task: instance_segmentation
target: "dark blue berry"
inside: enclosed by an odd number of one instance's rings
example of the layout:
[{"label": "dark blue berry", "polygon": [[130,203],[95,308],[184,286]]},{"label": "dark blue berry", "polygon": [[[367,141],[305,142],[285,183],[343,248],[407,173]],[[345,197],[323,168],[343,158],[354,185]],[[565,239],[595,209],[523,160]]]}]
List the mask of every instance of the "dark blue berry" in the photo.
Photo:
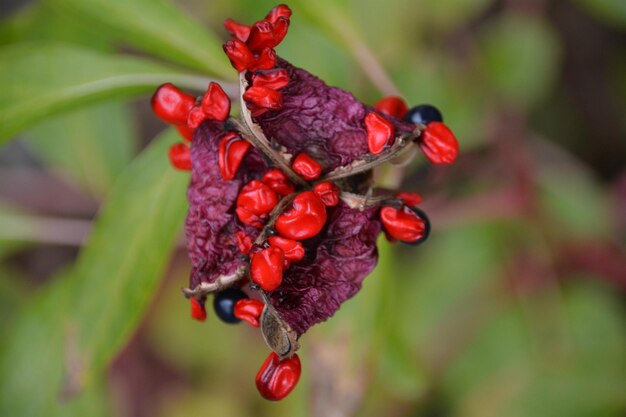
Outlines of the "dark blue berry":
[{"label": "dark blue berry", "polygon": [[409,245],[414,246],[419,245],[428,239],[431,230],[431,226],[430,221],[426,214],[420,209],[415,207],[411,207],[411,209],[424,223],[424,235],[419,239],[413,242],[402,242]]},{"label": "dark blue berry", "polygon": [[215,294],[213,304],[216,315],[224,322],[233,324],[242,321],[234,316],[234,308],[237,301],[248,298],[245,292],[239,289],[233,288],[229,288]]},{"label": "dark blue berry", "polygon": [[426,104],[422,104],[414,107],[409,110],[404,117],[403,120],[410,123],[417,124],[423,124],[425,125],[431,122],[437,121],[438,122],[443,122],[443,117],[440,111],[435,107],[431,105]]}]

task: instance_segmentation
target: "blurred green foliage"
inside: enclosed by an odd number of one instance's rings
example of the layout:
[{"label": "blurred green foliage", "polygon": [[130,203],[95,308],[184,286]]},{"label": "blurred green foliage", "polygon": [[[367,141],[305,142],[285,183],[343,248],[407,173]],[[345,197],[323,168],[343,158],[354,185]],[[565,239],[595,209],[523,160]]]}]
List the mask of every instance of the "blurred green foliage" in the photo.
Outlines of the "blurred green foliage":
[{"label": "blurred green foliage", "polygon": [[[622,416],[626,410],[626,335],[621,282],[603,268],[569,268],[568,248],[591,242],[617,249],[619,262],[626,234],[615,214],[619,175],[608,176],[601,159],[584,159],[596,150],[587,138],[598,124],[577,116],[588,109],[574,99],[581,94],[567,78],[581,68],[592,76],[597,72],[571,46],[576,34],[563,16],[591,25],[610,39],[623,39],[626,29],[626,6],[622,0],[530,1],[451,0],[429,1],[292,1],[293,17],[288,37],[278,50],[281,56],[372,104],[384,93],[367,67],[369,57],[386,72],[410,104],[436,103],[460,139],[463,154],[458,169],[428,170],[421,161],[406,168],[404,186],[419,191],[432,201],[434,228],[430,241],[420,249],[393,247],[380,239],[380,264],[356,297],[345,303],[333,319],[312,329],[302,340],[303,380],[290,397],[277,405],[261,400],[252,379],[266,352],[256,329],[226,326],[211,317],[203,326],[190,320],[181,292],[189,269],[175,245],[184,219],[186,175],[169,169],[165,155],[176,134],[168,130],[153,139],[147,136],[157,125],[144,117],[149,92],[165,81],[200,92],[212,78],[231,82],[235,75],[221,49],[223,18],[251,23],[275,5],[270,1],[62,0],[31,1],[0,22],[0,142],[16,140],[43,170],[103,207],[95,216],[91,235],[74,261],[44,281],[18,261],[43,245],[33,238],[44,224],[38,216],[52,216],[0,194],[0,416],[134,415],[141,416],[323,416],[331,408],[339,415],[474,416]],[[604,79],[615,103],[626,104],[624,46],[617,42],[605,48],[610,66]],[[625,144],[607,140],[606,160],[626,161]],[[609,119],[622,140],[626,135],[625,117]],[[12,166],[0,159],[0,169]]]}]

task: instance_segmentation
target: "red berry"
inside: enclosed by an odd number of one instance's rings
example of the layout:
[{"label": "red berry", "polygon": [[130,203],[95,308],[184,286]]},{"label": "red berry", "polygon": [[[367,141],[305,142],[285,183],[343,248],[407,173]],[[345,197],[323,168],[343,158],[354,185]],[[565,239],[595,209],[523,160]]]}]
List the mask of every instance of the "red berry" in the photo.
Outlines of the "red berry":
[{"label": "red berry", "polygon": [[383,113],[401,120],[404,117],[408,110],[407,106],[405,102],[402,98],[395,96],[390,96],[381,99],[376,103],[374,107],[379,110]]},{"label": "red berry", "polygon": [[245,70],[250,68],[255,63],[255,57],[245,43],[238,39],[234,39],[226,42],[223,46],[225,52],[234,68],[239,72],[243,72]]},{"label": "red berry", "polygon": [[237,207],[244,207],[253,213],[259,215],[269,214],[278,202],[278,197],[276,193],[265,184],[258,180],[252,180],[242,188],[237,199]]},{"label": "red berry", "polygon": [[374,154],[379,154],[388,143],[393,136],[394,130],[393,125],[383,117],[376,113],[372,112],[365,117],[365,124],[369,151]]},{"label": "red berry", "polygon": [[276,110],[282,108],[283,98],[281,93],[272,89],[265,87],[259,87],[251,86],[243,95],[244,100],[256,106],[263,108]]},{"label": "red berry", "polygon": [[237,199],[237,205],[236,212],[240,220],[244,223],[259,227],[258,223],[275,207],[279,200],[277,194],[265,184],[258,180],[254,180],[243,186]]},{"label": "red berry", "polygon": [[293,184],[292,185],[288,178],[280,169],[271,169],[265,173],[261,180],[261,181],[269,186],[273,190],[282,196],[286,196],[294,192],[295,188]]},{"label": "red berry", "polygon": [[274,42],[274,34],[272,24],[266,20],[261,20],[252,25],[249,37],[246,43],[252,52],[259,52],[266,48],[272,48],[278,44]]},{"label": "red berry", "polygon": [[211,82],[205,94],[204,95],[201,103],[203,111],[207,118],[212,120],[223,121],[227,119],[229,115],[231,103],[229,98],[218,83]]},{"label": "red berry", "polygon": [[305,153],[301,153],[296,156],[292,164],[293,170],[306,180],[310,181],[316,179],[321,175],[322,171],[322,166],[315,160]]},{"label": "red berry", "polygon": [[152,110],[159,118],[167,123],[178,125],[185,124],[187,120],[187,116],[190,110],[195,105],[195,98],[192,96],[181,91],[170,83],[166,83],[157,88],[151,100]]},{"label": "red berry", "polygon": [[188,114],[187,122],[187,126],[191,129],[195,129],[200,126],[200,125],[206,118],[205,114],[200,105],[196,105],[191,108]]},{"label": "red berry", "polygon": [[295,354],[290,358],[281,359],[275,352],[272,352],[265,361],[256,376],[256,383],[259,393],[267,400],[277,401],[284,398],[294,389],[297,384],[301,374],[301,363],[297,354]]},{"label": "red berry", "polygon": [[261,216],[257,215],[242,207],[236,207],[236,213],[238,218],[242,223],[261,229],[263,228],[263,224],[265,220],[265,216]]},{"label": "red berry", "polygon": [[274,43],[273,47],[279,45],[285,37],[288,31],[289,25],[289,18],[279,17],[273,25],[273,33],[274,37],[273,42]]},{"label": "red berry", "polygon": [[399,192],[395,195],[398,197],[403,201],[406,206],[412,207],[416,206],[422,202],[422,198],[418,193],[410,192]]},{"label": "red berry", "polygon": [[247,255],[249,253],[253,243],[251,238],[242,231],[238,231],[235,236],[236,236],[237,244],[239,248],[242,253]]},{"label": "red berry", "polygon": [[251,71],[264,70],[272,69],[276,64],[276,54],[273,48],[264,48],[258,56],[252,63],[248,69]]},{"label": "red berry", "polygon": [[270,246],[270,247],[253,254],[251,257],[250,274],[252,281],[261,287],[265,291],[271,292],[278,288],[282,282],[283,267],[284,261],[284,252],[279,248]]},{"label": "red berry", "polygon": [[251,299],[242,299],[236,302],[234,309],[234,316],[240,320],[245,320],[254,327],[258,328],[260,324],[259,320],[265,306],[263,302],[255,299]]},{"label": "red berry", "polygon": [[178,143],[173,145],[169,149],[169,157],[171,165],[180,170],[191,170],[192,166],[190,156],[190,147],[183,143]]},{"label": "red berry", "polygon": [[419,146],[430,161],[435,164],[450,164],[454,162],[459,150],[458,142],[454,135],[448,127],[441,122],[432,121],[428,124],[419,141]]},{"label": "red berry", "polygon": [[224,22],[224,26],[231,35],[241,41],[246,42],[249,36],[251,28],[247,25],[241,24],[229,18]]},{"label": "red berry", "polygon": [[304,240],[315,236],[321,231],[325,224],[327,219],[326,210],[325,206],[319,197],[314,193],[310,191],[305,191],[296,196],[292,204],[292,208],[278,216],[275,226],[278,232],[284,237],[295,240]]},{"label": "red berry", "polygon": [[186,125],[176,125],[176,128],[180,135],[185,139],[189,141],[193,141],[194,130]]},{"label": "red berry", "polygon": [[289,261],[297,262],[304,258],[305,252],[303,245],[299,242],[294,240],[288,239],[278,236],[272,236],[268,238],[268,242],[271,246],[279,248],[284,252],[284,258]]},{"label": "red berry", "polygon": [[221,139],[219,148],[218,159],[218,165],[222,175],[225,180],[231,180],[234,178],[241,163],[251,145],[250,143],[240,137],[238,133],[234,132],[229,132]]},{"label": "red berry", "polygon": [[269,20],[273,25],[277,20],[282,17],[288,19],[291,17],[292,12],[288,6],[284,4],[281,4],[276,6],[266,15],[265,19]]},{"label": "red berry", "polygon": [[207,319],[207,315],[204,302],[199,301],[197,298],[193,297],[190,299],[191,305],[191,314],[192,318],[198,321],[203,322]]},{"label": "red berry", "polygon": [[265,71],[261,71],[255,72],[252,76],[252,85],[255,87],[265,87],[269,88],[273,90],[279,90],[287,85],[290,81],[288,73],[285,69],[279,68],[281,69],[274,69]]},{"label": "red berry", "polygon": [[330,182],[321,182],[323,183],[316,184],[313,191],[321,200],[327,207],[332,207],[336,206],[339,202],[339,195],[340,191],[338,187],[334,183]]},{"label": "red berry", "polygon": [[415,243],[425,237],[427,233],[427,227],[426,222],[417,215],[413,210],[406,206],[399,209],[392,207],[386,206],[381,208],[380,217],[385,229],[392,237],[407,243]]}]

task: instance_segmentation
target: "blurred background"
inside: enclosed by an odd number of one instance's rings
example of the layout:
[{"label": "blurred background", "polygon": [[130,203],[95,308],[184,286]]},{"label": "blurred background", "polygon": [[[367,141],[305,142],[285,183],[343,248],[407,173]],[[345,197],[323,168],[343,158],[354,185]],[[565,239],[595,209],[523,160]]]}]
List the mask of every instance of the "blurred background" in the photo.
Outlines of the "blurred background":
[{"label": "blurred background", "polygon": [[573,417],[626,415],[626,75],[626,3],[622,0],[394,0],[295,1],[289,34],[277,51],[283,57],[371,104],[397,90],[411,106],[428,102],[439,107],[461,143],[461,155],[454,167],[429,167],[422,156],[402,170],[380,172],[381,180],[422,194],[434,228],[429,241],[418,248],[380,242],[381,261],[360,292],[325,323],[312,328],[302,339],[303,377],[294,392],[280,403],[265,402],[257,393],[253,376],[268,353],[257,330],[245,325],[221,324],[212,313],[202,325],[192,320],[179,288],[187,284],[189,266],[181,233],[188,175],[169,168],[166,148],[179,139],[150,113],[149,96],[156,86],[169,80],[189,91],[202,91],[211,78],[232,84],[235,74],[221,51],[224,18],[250,23],[263,17],[275,2],[234,0],[3,0],[0,6],[0,398],[1,416],[378,416]]}]

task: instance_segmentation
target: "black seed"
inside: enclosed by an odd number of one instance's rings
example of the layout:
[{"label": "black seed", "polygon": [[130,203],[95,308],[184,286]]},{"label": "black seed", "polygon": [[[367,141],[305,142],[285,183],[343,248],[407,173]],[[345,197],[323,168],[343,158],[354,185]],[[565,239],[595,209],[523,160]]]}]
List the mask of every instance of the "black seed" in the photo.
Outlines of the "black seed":
[{"label": "black seed", "polygon": [[234,288],[229,288],[215,294],[213,304],[216,315],[224,322],[233,324],[241,321],[234,316],[234,308],[237,301],[239,300],[249,298],[244,291]]},{"label": "black seed", "polygon": [[420,209],[415,207],[410,208],[425,224],[424,231],[424,235],[419,239],[413,242],[402,242],[412,246],[417,246],[427,240],[430,234],[431,226],[430,221],[426,214]]},{"label": "black seed", "polygon": [[403,120],[410,123],[417,124],[427,124],[434,121],[443,122],[443,117],[440,111],[435,107],[431,105],[426,104],[422,104],[414,107],[410,109],[404,117]]}]

